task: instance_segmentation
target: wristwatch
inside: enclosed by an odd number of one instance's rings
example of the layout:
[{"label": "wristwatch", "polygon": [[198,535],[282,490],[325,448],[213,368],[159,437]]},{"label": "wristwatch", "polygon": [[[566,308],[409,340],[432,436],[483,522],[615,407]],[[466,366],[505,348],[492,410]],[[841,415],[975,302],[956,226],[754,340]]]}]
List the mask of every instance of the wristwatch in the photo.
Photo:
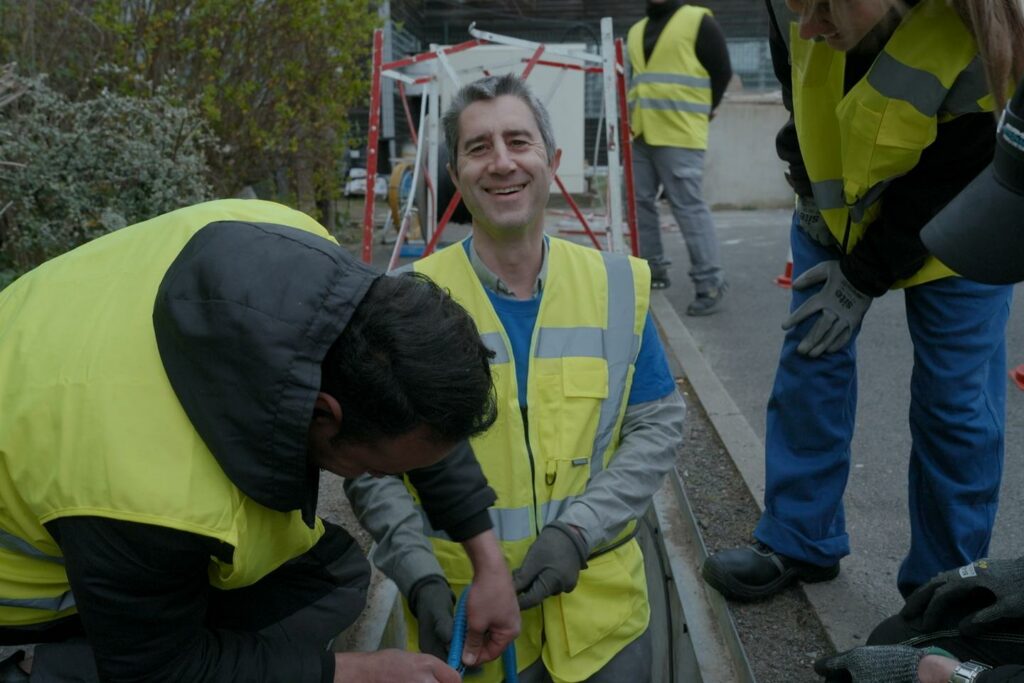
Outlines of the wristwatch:
[{"label": "wristwatch", "polygon": [[973,661],[965,661],[960,663],[952,673],[949,679],[948,683],[973,683],[982,672],[991,668],[989,666]]}]

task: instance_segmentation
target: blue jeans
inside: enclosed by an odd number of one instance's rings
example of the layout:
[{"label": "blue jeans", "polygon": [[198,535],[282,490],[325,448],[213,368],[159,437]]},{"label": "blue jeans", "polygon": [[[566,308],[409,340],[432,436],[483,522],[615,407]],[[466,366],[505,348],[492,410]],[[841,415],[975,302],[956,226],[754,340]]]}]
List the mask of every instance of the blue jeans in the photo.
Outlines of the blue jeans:
[{"label": "blue jeans", "polygon": [[[914,351],[909,417],[912,442],[909,470],[910,548],[900,567],[897,584],[904,597],[938,573],[986,556],[995,517],[1003,462],[1006,385],[1005,331],[1013,287],[984,285],[959,277],[949,277],[905,289],[907,320]],[[848,476],[857,397],[856,346],[859,328],[844,349],[813,359],[798,354],[795,348],[817,319],[814,315],[786,333],[767,413],[765,511],[753,535],[784,555],[826,567],[849,553],[842,499]],[[798,226],[795,215],[791,232],[794,277],[823,260],[839,258],[839,253],[812,241]],[[792,293],[792,311],[820,289],[816,287]]]}]

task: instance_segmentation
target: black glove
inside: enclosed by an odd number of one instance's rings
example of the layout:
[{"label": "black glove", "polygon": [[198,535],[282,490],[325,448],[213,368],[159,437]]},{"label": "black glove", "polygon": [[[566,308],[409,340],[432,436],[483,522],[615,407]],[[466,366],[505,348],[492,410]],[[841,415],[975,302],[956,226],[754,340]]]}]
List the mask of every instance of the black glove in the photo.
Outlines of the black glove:
[{"label": "black glove", "polygon": [[455,602],[454,596],[444,576],[430,575],[416,582],[410,590],[408,598],[409,606],[418,623],[418,634],[420,651],[437,657],[446,662],[452,637],[453,627],[453,609]]},{"label": "black glove", "polygon": [[927,654],[925,651],[902,645],[893,646],[869,646],[859,647],[825,658],[817,660],[814,664],[814,670],[829,683],[920,683],[918,676],[918,666],[921,658]]},{"label": "black glove", "polygon": [[580,570],[586,567],[587,548],[581,534],[567,524],[556,521],[544,527],[527,552],[522,564],[512,575],[514,586],[517,593],[520,610],[527,610],[537,605],[547,597],[564,592],[571,592],[576,586]]},{"label": "black glove", "polygon": [[951,619],[961,618],[959,629],[964,635],[977,635],[985,631],[985,626],[999,619],[1010,618],[1024,618],[1024,557],[1014,560],[980,560],[964,567],[941,573],[909,596],[900,614],[906,620],[922,617],[923,628],[929,632],[948,625]]}]

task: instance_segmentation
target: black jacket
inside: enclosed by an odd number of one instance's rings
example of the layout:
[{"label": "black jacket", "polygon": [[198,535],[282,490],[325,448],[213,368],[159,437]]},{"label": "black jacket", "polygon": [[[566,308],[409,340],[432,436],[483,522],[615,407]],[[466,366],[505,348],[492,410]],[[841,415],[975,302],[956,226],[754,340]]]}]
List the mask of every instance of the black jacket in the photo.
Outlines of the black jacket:
[{"label": "black jacket", "polygon": [[[308,525],[314,522],[320,471],[306,461],[306,440],[324,356],[379,273],[358,262],[338,246],[316,235],[285,226],[224,221],[205,226],[191,239],[166,272],[153,311],[153,323],[165,371],[189,419],[232,482],[248,496],[267,507],[280,511],[301,510]],[[95,517],[64,517],[46,524],[62,550],[79,613],[105,681],[277,681],[318,683],[332,680],[335,660],[312,643],[269,642],[255,633],[207,627],[211,590],[207,574],[211,555],[229,561],[231,549],[211,538],[161,527]],[[428,482],[421,495],[432,524],[461,540],[491,527],[487,509],[495,498],[472,454],[455,455],[424,472],[409,474],[414,484]]]},{"label": "black jacket", "polygon": [[[938,126],[936,140],[924,150],[917,165],[905,175],[894,180],[882,195],[880,215],[850,252],[840,258],[843,273],[858,290],[875,297],[881,296],[897,281],[911,276],[923,265],[928,253],[919,237],[920,229],[989,164],[995,153],[995,120],[991,113],[966,114]],[[811,195],[811,188],[801,154],[792,115],[792,80],[788,49],[781,32],[789,18],[775,16],[772,0],[765,0],[770,17],[770,45],[774,69],[782,89],[784,103],[791,114],[790,119],[777,135],[776,144],[779,157],[789,165],[788,178],[796,193],[805,197]],[[873,51],[852,51],[847,54],[845,85],[847,91],[865,75],[881,49],[881,45]]]}]

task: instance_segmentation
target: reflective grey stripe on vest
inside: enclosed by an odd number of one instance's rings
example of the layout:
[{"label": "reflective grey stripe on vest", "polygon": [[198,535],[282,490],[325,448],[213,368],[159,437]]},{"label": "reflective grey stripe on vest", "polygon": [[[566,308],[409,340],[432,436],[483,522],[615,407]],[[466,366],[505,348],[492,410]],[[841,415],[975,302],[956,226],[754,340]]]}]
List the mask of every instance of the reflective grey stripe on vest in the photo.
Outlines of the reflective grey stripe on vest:
[{"label": "reflective grey stripe on vest", "polygon": [[819,210],[841,209],[846,207],[843,189],[843,181],[840,179],[832,179],[815,182],[812,182],[812,189],[815,201]]},{"label": "reflective grey stripe on vest", "polygon": [[970,113],[978,113],[984,111],[978,102],[989,93],[989,88],[980,56],[976,56],[966,70],[959,75],[954,83],[940,109],[940,113],[955,115]]},{"label": "reflective grey stripe on vest", "polygon": [[16,599],[10,598],[0,598],[0,606],[45,610],[56,612],[60,612],[70,608],[75,605],[74,597],[70,590],[61,595],[48,598]]},{"label": "reflective grey stripe on vest", "polygon": [[567,355],[571,356],[605,358],[603,332],[601,328],[584,327],[566,328],[542,327],[538,330],[537,341],[534,356],[538,358],[559,358]]},{"label": "reflective grey stripe on vest", "polygon": [[550,500],[542,505],[542,516],[543,526],[559,519],[568,508],[577,498],[577,496],[569,496],[565,498],[557,500]]},{"label": "reflective grey stripe on vest", "polygon": [[681,113],[700,113],[709,114],[711,110],[711,104],[656,98],[648,98],[640,97],[637,101],[640,108],[651,110],[662,110],[675,111]]},{"label": "reflective grey stripe on vest", "polygon": [[[493,526],[494,531],[500,541],[516,541],[532,537],[533,535],[529,508],[492,508],[488,510]],[[444,531],[433,529],[422,506],[416,505],[422,520],[424,534],[429,537],[452,541],[451,537]]]},{"label": "reflective grey stripe on vest", "polygon": [[935,75],[927,71],[909,66],[899,61],[883,50],[876,59],[867,76],[868,83],[882,95],[889,99],[906,101],[924,115],[930,117],[935,116],[946,97],[948,90]]},{"label": "reflective grey stripe on vest", "polygon": [[657,83],[707,88],[711,86],[710,79],[701,77],[670,73],[648,72],[634,76],[632,80],[632,84],[648,83]]},{"label": "reflective grey stripe on vest", "polygon": [[890,180],[883,181],[875,185],[856,202],[850,205],[845,203],[841,180],[834,179],[811,183],[815,201],[820,210],[849,208],[851,220],[856,223],[860,223],[869,208],[873,205],[892,181]]},{"label": "reflective grey stripe on vest", "polygon": [[608,290],[607,328],[604,341],[605,356],[608,363],[608,397],[602,400],[591,459],[591,477],[603,469],[603,455],[611,441],[625,393],[628,370],[635,359],[639,350],[640,338],[634,331],[635,304],[636,298],[632,270],[628,259],[625,255],[601,251],[607,274]]},{"label": "reflective grey stripe on vest", "polygon": [[39,550],[26,541],[6,531],[0,529],[0,547],[16,553],[37,559],[64,565],[64,557],[49,555]]},{"label": "reflective grey stripe on vest", "polygon": [[490,361],[490,365],[507,364],[509,361],[509,355],[503,339],[500,333],[496,332],[481,334],[481,339],[487,348],[494,352],[494,356]]},{"label": "reflective grey stripe on vest", "polygon": [[947,89],[937,76],[925,70],[910,67],[883,51],[878,56],[867,76],[869,84],[881,94],[889,99],[906,101],[922,114],[929,117],[937,116],[940,111],[954,115],[983,111],[977,102],[989,92],[980,56],[976,57],[967,68],[959,75],[951,88]]}]

